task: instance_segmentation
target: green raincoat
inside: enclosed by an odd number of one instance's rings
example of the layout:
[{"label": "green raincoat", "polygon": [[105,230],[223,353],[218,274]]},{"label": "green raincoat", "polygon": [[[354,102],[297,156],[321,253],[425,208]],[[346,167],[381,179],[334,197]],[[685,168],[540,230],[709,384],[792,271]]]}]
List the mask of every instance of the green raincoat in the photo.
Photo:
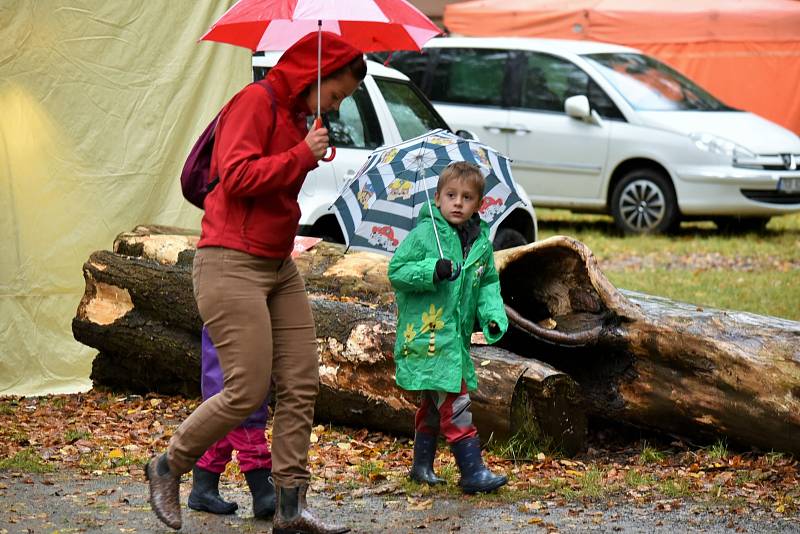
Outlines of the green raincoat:
[{"label": "green raincoat", "polygon": [[[421,209],[418,224],[397,249],[389,265],[389,278],[395,291],[398,311],[397,338],[395,347],[396,379],[399,386],[407,390],[434,390],[459,393],[463,378],[469,390],[477,389],[477,377],[469,352],[470,341],[475,323],[476,313],[487,342],[493,343],[500,339],[508,326],[487,225],[481,221],[481,231],[463,262],[462,270],[457,280],[434,282],[435,263],[440,259],[432,224],[436,224],[445,258],[460,263],[463,257],[461,242],[456,229],[447,222],[436,207],[432,205],[433,219],[426,206]],[[491,320],[498,324],[501,333],[493,335],[487,330]]]}]

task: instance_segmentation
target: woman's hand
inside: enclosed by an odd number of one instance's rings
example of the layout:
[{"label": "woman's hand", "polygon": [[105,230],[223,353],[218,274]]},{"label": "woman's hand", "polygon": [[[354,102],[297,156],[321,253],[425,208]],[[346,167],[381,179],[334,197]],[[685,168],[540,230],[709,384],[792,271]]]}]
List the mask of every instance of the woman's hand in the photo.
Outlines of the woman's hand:
[{"label": "woman's hand", "polygon": [[321,128],[315,129],[309,132],[305,139],[314,156],[317,160],[321,159],[325,154],[328,148],[329,144],[328,130],[323,127]]}]

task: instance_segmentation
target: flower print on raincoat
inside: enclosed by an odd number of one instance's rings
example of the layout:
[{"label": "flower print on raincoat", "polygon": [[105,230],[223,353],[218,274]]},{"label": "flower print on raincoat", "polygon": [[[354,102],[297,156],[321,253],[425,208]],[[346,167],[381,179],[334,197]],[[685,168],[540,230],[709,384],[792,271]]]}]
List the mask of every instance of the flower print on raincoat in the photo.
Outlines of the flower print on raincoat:
[{"label": "flower print on raincoat", "polygon": [[[433,218],[427,207],[421,208],[418,224],[400,245],[389,264],[389,277],[396,294],[398,313],[398,334],[395,348],[396,380],[399,386],[408,390],[432,390],[459,393],[463,378],[469,390],[477,388],[475,369],[468,350],[476,317],[488,342],[493,343],[500,339],[507,328],[508,322],[500,292],[499,278],[495,268],[488,226],[482,221],[480,234],[463,260],[462,246],[456,229],[447,222],[436,207],[432,206]],[[445,258],[458,262],[464,261],[461,273],[455,281],[434,282],[434,271],[439,255],[433,228],[434,223],[438,231]],[[500,328],[500,333],[492,335],[487,325],[494,320]]]}]

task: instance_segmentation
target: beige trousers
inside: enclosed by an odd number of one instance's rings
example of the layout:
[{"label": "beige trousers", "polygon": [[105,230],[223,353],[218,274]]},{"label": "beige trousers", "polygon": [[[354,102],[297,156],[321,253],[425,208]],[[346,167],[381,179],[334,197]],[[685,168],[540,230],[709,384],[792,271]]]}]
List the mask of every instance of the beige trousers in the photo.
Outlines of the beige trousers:
[{"label": "beige trousers", "polygon": [[237,250],[215,247],[204,247],[197,250],[193,267],[194,292],[201,317],[215,343],[224,377],[224,384],[221,392],[202,403],[178,428],[169,443],[168,458],[171,469],[181,473],[189,472],[208,447],[238,425],[264,402],[272,377],[276,404],[273,414],[272,451],[273,477],[277,486],[292,487],[308,483],[307,461],[315,402],[319,386],[319,364],[314,323],[303,280],[292,259],[276,260],[257,257]]}]

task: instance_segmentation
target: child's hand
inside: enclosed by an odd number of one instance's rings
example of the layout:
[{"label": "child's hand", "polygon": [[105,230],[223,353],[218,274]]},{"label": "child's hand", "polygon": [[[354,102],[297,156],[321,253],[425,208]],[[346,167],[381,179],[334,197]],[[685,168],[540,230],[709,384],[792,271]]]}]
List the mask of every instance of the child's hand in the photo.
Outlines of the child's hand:
[{"label": "child's hand", "polygon": [[448,259],[440,259],[436,262],[434,277],[437,282],[445,280],[453,281],[457,279],[461,271],[461,265],[457,263],[454,265],[452,261]]},{"label": "child's hand", "polygon": [[498,335],[501,331],[499,326],[494,320],[490,320],[488,324],[488,330],[490,334],[494,335]]}]

